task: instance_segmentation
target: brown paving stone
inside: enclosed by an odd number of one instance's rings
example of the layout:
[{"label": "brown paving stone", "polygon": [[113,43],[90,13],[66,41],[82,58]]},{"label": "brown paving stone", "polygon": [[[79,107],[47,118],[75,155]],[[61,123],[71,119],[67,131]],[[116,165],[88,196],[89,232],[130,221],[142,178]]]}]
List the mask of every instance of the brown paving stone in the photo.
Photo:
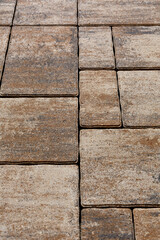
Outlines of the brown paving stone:
[{"label": "brown paving stone", "polygon": [[159,240],[160,238],[160,208],[154,209],[154,208],[152,209],[134,209],[134,214],[135,230],[136,240]]},{"label": "brown paving stone", "polygon": [[78,149],[78,135],[77,118],[78,104],[76,98],[5,98],[1,98],[0,103],[1,114],[0,115],[0,135],[1,139],[0,144],[0,161],[4,162],[73,162],[77,161]]},{"label": "brown paving stone", "polygon": [[120,92],[120,96],[123,116],[123,120],[124,126],[160,126],[160,71],[118,71],[118,77]]},{"label": "brown paving stone", "polygon": [[7,57],[5,70],[2,85],[1,94],[8,95],[27,95],[34,94],[45,95],[49,94],[54,95],[77,95],[78,93],[77,87],[78,83],[78,68],[77,45],[77,29],[74,27],[13,27],[12,36]]},{"label": "brown paving stone", "polygon": [[82,68],[109,68],[113,69],[114,67],[114,59],[112,41],[111,33],[111,29],[108,27],[80,27],[79,30],[79,67]]},{"label": "brown paving stone", "polygon": [[80,74],[80,125],[83,126],[120,126],[121,124],[120,111],[118,95],[117,86],[116,71],[109,71],[103,70],[101,71],[81,71]]},{"label": "brown paving stone", "polygon": [[119,240],[121,239],[126,240],[133,240],[133,232],[132,215],[131,210],[127,209],[116,209],[113,208],[109,209],[83,209],[82,212],[82,220],[81,235],[81,239],[84,240]]},{"label": "brown paving stone", "polygon": [[82,130],[81,133],[80,143],[81,169],[81,193],[82,203],[84,206],[95,205],[123,205],[128,206],[141,205],[160,204],[159,178],[160,160],[160,129],[113,129],[107,130],[94,129],[90,130]]},{"label": "brown paving stone", "polygon": [[78,195],[78,170],[76,166],[50,166],[43,165],[39,166],[0,166],[0,239],[28,239],[26,240],[34,239],[52,239],[56,240],[63,239],[79,239]]},{"label": "brown paving stone", "polygon": [[10,29],[9,27],[0,27],[0,78],[1,80],[1,76],[4,62],[5,55],[7,47],[8,40]]},{"label": "brown paving stone", "polygon": [[58,25],[65,25],[72,24],[76,25],[77,23],[77,0],[26,0],[18,0],[17,8],[15,18],[14,24],[23,25],[37,25],[41,24],[48,25],[54,24]]},{"label": "brown paving stone", "polygon": [[14,12],[15,4],[16,4],[16,0],[1,0],[0,3],[0,25],[11,25]]},{"label": "brown paving stone", "polygon": [[114,27],[113,30],[115,48],[116,58],[117,68],[122,69],[130,68],[133,69],[137,69],[160,68],[160,60],[159,62],[160,56],[160,26],[144,27],[145,26],[137,27],[134,26],[130,27]]},{"label": "brown paving stone", "polygon": [[125,0],[121,1],[117,0],[100,0],[102,1],[96,0],[89,1],[83,0],[79,0],[79,23],[80,25],[87,24],[107,24],[112,25],[125,24],[129,25],[130,24],[140,25],[145,24],[160,24],[160,7],[159,0],[139,0],[129,0],[131,1]]}]

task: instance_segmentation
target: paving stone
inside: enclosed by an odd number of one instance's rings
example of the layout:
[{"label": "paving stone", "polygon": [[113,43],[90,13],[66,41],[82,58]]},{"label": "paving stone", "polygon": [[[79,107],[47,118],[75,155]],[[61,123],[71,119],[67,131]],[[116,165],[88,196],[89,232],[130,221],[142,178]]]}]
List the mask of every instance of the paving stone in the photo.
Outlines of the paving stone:
[{"label": "paving stone", "polygon": [[1,80],[1,76],[4,62],[5,55],[7,47],[9,34],[10,30],[10,28],[8,27],[0,27],[0,78]]},{"label": "paving stone", "polygon": [[73,162],[77,161],[78,155],[78,129],[77,125],[78,105],[76,98],[0,98],[0,105],[1,110],[0,119],[0,135],[1,139],[0,144],[0,162],[69,162]]},{"label": "paving stone", "polygon": [[79,30],[79,67],[82,68],[105,68],[109,69],[109,68],[113,69],[114,67],[114,59],[112,41],[111,33],[111,29],[108,27],[80,27]]},{"label": "paving stone", "polygon": [[13,27],[12,36],[8,53],[7,58],[4,76],[2,83],[2,94],[7,95],[27,95],[34,94],[45,95],[49,94],[54,95],[77,95],[78,93],[77,87],[78,83],[78,67],[77,44],[77,29],[74,27],[51,27],[48,26],[44,27]]},{"label": "paving stone", "polygon": [[67,25],[71,24],[72,25],[76,25],[77,23],[77,0],[26,0],[18,0],[17,8],[16,11],[14,24],[23,25],[49,25],[53,24],[60,25]]},{"label": "paving stone", "polygon": [[160,208],[154,209],[154,208],[152,209],[134,209],[134,213],[135,229],[136,240],[156,240],[160,239]]},{"label": "paving stone", "polygon": [[89,24],[87,25],[96,24],[121,25],[123,24],[128,25],[133,24],[137,25],[150,24],[160,24],[160,7],[159,0],[146,0],[142,1],[136,0],[129,0],[131,1],[125,0],[121,1],[117,0],[112,1],[108,0],[101,0],[103,1],[95,0],[89,1],[83,0],[79,0],[79,23],[80,25]]},{"label": "paving stone", "polygon": [[160,60],[160,26],[144,27],[146,26],[137,27],[133,26],[135,27],[114,27],[113,29],[114,41],[116,58],[117,68],[122,69],[130,68],[131,69],[149,69],[160,68],[160,63],[159,58]]},{"label": "paving stone", "polygon": [[0,25],[11,25],[14,12],[15,4],[16,4],[16,0],[1,0],[0,3]]},{"label": "paving stone", "polygon": [[100,70],[102,71],[81,71],[80,74],[80,125],[83,126],[120,126],[121,124],[120,111],[118,93],[117,89],[117,85],[116,72],[112,71]]},{"label": "paving stone", "polygon": [[78,192],[78,170],[76,166],[66,166],[41,165],[37,166],[0,166],[0,233],[1,239],[46,239],[53,239],[57,240],[62,239],[79,239],[79,226]]},{"label": "paving stone", "polygon": [[93,129],[88,130],[82,130],[80,140],[81,172],[81,197],[83,206],[87,206],[94,205],[98,206],[103,205],[110,206],[108,205],[126,206],[145,205],[156,204],[154,205],[160,204],[159,177],[160,159],[160,129]]},{"label": "paving stone", "polygon": [[133,232],[132,215],[131,210],[127,209],[121,209],[111,208],[109,209],[83,209],[82,212],[82,220],[81,235],[81,239],[84,240],[89,240],[87,239],[96,240],[111,240],[109,239],[116,240],[122,239],[125,240],[133,240]]},{"label": "paving stone", "polygon": [[118,71],[118,78],[120,91],[120,95],[122,110],[123,120],[124,126],[160,126],[160,71]]}]

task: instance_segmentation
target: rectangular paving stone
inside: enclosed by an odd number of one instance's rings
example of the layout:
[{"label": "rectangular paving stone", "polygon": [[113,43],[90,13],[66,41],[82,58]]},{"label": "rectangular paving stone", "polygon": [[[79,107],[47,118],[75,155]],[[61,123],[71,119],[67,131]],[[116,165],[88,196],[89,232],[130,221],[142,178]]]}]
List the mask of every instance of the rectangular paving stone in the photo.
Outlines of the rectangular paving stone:
[{"label": "rectangular paving stone", "polygon": [[28,95],[32,94],[37,95],[78,95],[78,67],[77,44],[77,29],[74,27],[48,27],[50,26],[42,27],[29,27],[15,27],[13,28],[11,40],[7,57],[3,81],[2,82],[1,95]]},{"label": "rectangular paving stone", "polygon": [[5,58],[6,51],[7,47],[8,41],[10,30],[10,28],[8,27],[0,27],[0,47],[1,45],[0,50],[0,78],[1,80],[2,69],[3,71],[3,66]]},{"label": "rectangular paving stone", "polygon": [[16,0],[1,0],[0,3],[0,25],[11,25],[14,12],[15,4],[16,4]]},{"label": "rectangular paving stone", "polygon": [[120,91],[120,95],[122,111],[123,121],[124,126],[160,126],[160,71],[118,71],[118,79]]},{"label": "rectangular paving stone", "polygon": [[134,209],[134,216],[135,228],[135,232],[136,240],[156,240],[160,239],[160,208],[153,208],[151,209]]},{"label": "rectangular paving stone", "polygon": [[0,105],[1,112],[0,117],[0,162],[72,162],[76,162],[78,158],[78,116],[78,104],[76,98],[0,98]]},{"label": "rectangular paving stone", "polygon": [[14,24],[23,25],[49,25],[53,24],[58,25],[76,25],[77,23],[77,0],[26,0],[18,0],[16,11]]},{"label": "rectangular paving stone", "polygon": [[114,27],[113,30],[114,40],[117,68],[122,69],[128,69],[126,68],[135,69],[151,69],[160,68],[160,60],[159,62],[160,56],[160,26],[144,27],[146,26],[136,27],[138,26],[133,26],[131,27]]},{"label": "rectangular paving stone", "polygon": [[122,25],[122,24],[126,25],[135,24],[133,25],[154,24],[160,24],[160,7],[159,0],[145,0],[141,1],[137,0],[129,0],[131,1],[125,0],[121,1],[117,0],[112,1],[108,0],[100,0],[102,1],[96,0],[89,1],[83,0],[79,0],[79,24],[82,25],[86,24],[90,25],[92,24],[96,25],[99,24],[118,25]]},{"label": "rectangular paving stone", "polygon": [[102,70],[100,71],[81,71],[80,74],[80,85],[79,83],[80,89],[80,125],[89,127],[94,126],[121,126],[121,120],[119,102],[117,87],[116,71],[110,71]]},{"label": "rectangular paving stone", "polygon": [[62,239],[79,239],[79,216],[78,201],[78,171],[77,166],[54,166],[40,165],[38,166],[0,166],[0,233],[1,239],[53,239],[57,240]]},{"label": "rectangular paving stone", "polygon": [[81,198],[83,206],[132,206],[139,205],[144,206],[156,205],[160,204],[159,178],[160,160],[160,129],[103,129],[81,130],[80,145],[81,169]]},{"label": "rectangular paving stone", "polygon": [[111,30],[109,27],[80,27],[79,30],[79,67],[82,68],[102,68],[113,69],[115,65],[114,64],[114,58],[112,41]]},{"label": "rectangular paving stone", "polygon": [[132,215],[131,210],[127,209],[121,209],[112,208],[108,209],[82,209],[81,238],[83,240],[93,239],[96,240],[111,240],[109,239],[116,240],[122,239],[125,240],[132,240],[134,239],[133,234],[133,230]]}]

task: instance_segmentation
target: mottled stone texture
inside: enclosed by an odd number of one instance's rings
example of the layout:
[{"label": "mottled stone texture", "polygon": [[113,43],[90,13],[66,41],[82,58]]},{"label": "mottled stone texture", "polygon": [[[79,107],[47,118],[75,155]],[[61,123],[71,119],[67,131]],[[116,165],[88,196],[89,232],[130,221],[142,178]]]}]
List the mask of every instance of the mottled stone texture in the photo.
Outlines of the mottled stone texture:
[{"label": "mottled stone texture", "polygon": [[109,69],[109,68],[113,69],[114,67],[114,59],[112,41],[111,33],[111,29],[108,27],[80,27],[79,30],[79,67],[82,68],[105,68]]},{"label": "mottled stone texture", "polygon": [[60,25],[67,25],[72,24],[76,25],[77,23],[77,0],[26,0],[18,0],[17,8],[15,18],[14,24],[25,25],[35,25],[44,24],[49,25],[53,24]]},{"label": "mottled stone texture", "polygon": [[160,208],[154,209],[134,209],[134,216],[135,228],[135,232],[136,240],[159,240],[160,238]]},{"label": "mottled stone texture", "polygon": [[114,27],[113,30],[115,49],[117,68],[122,69],[130,68],[133,69],[143,69],[160,68],[160,26],[144,27],[145,26],[137,27],[134,26],[130,27]]},{"label": "mottled stone texture", "polygon": [[12,31],[12,35],[7,58],[4,76],[2,84],[1,94],[8,95],[27,95],[34,94],[45,95],[49,94],[54,95],[77,95],[78,93],[77,87],[78,71],[77,42],[77,29],[74,27],[51,27],[48,26],[44,27],[14,27]]},{"label": "mottled stone texture", "polygon": [[79,83],[80,89],[80,125],[89,127],[94,126],[120,126],[121,124],[120,111],[118,95],[117,86],[116,71],[109,71],[103,70],[101,71],[81,71],[80,74],[80,85]]},{"label": "mottled stone texture", "polygon": [[78,106],[76,98],[5,98],[0,99],[0,107],[1,111],[0,118],[0,162],[73,162],[77,161],[78,155],[78,129],[77,125],[78,123],[77,118]]},{"label": "mottled stone texture", "polygon": [[11,25],[14,12],[15,4],[16,4],[16,0],[0,0],[0,25]]},{"label": "mottled stone texture", "polygon": [[160,71],[118,71],[118,77],[120,92],[120,97],[122,109],[123,122],[124,126],[160,126]]},{"label": "mottled stone texture", "polygon": [[23,239],[40,239],[47,240],[45,239],[64,240],[79,239],[78,194],[78,170],[76,166],[50,166],[43,165],[39,166],[0,166],[0,239],[12,239],[16,240]]},{"label": "mottled stone texture", "polygon": [[134,239],[133,235],[133,231],[132,216],[131,210],[127,209],[116,209],[110,208],[112,209],[83,209],[82,212],[82,220],[81,235],[81,239],[84,240],[132,240]]},{"label": "mottled stone texture", "polygon": [[127,206],[153,204],[160,204],[159,178],[160,156],[160,129],[123,129],[101,130],[93,129],[91,130],[82,130],[80,140],[81,173],[81,195],[82,205],[86,206],[93,205],[125,205]]},{"label": "mottled stone texture", "polygon": [[8,40],[10,29],[9,27],[0,27],[0,78],[1,80],[1,76],[4,62],[5,55],[7,47]]},{"label": "mottled stone texture", "polygon": [[159,0],[125,0],[121,1],[117,0],[87,0],[89,1],[83,0],[79,0],[79,23],[80,25],[87,24],[104,24],[115,25],[128,24],[126,25],[132,24],[139,25],[146,24],[160,24],[160,7]]}]

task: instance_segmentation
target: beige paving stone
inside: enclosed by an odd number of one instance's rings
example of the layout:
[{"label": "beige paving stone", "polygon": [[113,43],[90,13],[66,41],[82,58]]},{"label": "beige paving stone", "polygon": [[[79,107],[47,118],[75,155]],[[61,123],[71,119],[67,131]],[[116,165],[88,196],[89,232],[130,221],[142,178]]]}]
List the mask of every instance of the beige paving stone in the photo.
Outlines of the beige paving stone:
[{"label": "beige paving stone", "polygon": [[0,162],[73,162],[77,161],[78,155],[78,129],[77,124],[78,107],[77,98],[1,98],[0,103],[1,114],[0,115]]},{"label": "beige paving stone", "polygon": [[69,240],[74,239],[79,240],[79,224],[78,193],[78,170],[76,166],[40,165],[38,166],[0,166],[0,237],[2,240],[9,239],[19,240],[20,239],[55,239],[53,240],[65,239]]},{"label": "beige paving stone", "polygon": [[128,69],[126,68],[135,69],[151,69],[160,68],[160,60],[159,62],[160,56],[160,26],[144,27],[146,26],[137,27],[133,26],[131,27],[114,27],[113,29],[114,41],[116,58],[117,68],[122,69]]},{"label": "beige paving stone", "polygon": [[131,210],[127,209],[121,209],[111,208],[109,209],[83,209],[82,212],[82,220],[81,235],[81,239],[84,240],[111,240],[109,239],[116,240],[121,240],[119,239],[128,240],[133,240],[133,232],[132,215]]},{"label": "beige paving stone", "polygon": [[120,95],[122,110],[123,122],[124,126],[160,126],[160,71],[118,71],[118,79],[120,91]]},{"label": "beige paving stone", "polygon": [[16,11],[14,24],[23,25],[49,25],[53,24],[60,25],[76,25],[77,23],[77,0],[26,0],[18,0],[17,9]]},{"label": "beige paving stone", "polygon": [[2,85],[1,94],[6,95],[28,95],[32,94],[37,95],[77,95],[78,93],[77,87],[78,83],[78,67],[77,44],[77,29],[74,27],[51,27],[47,26],[45,27],[15,27],[13,28],[11,40],[7,57],[5,71]]},{"label": "beige paving stone", "polygon": [[0,27],[0,80],[1,78],[2,70],[3,68],[4,60],[6,52],[8,41],[8,40],[10,29],[9,27]]},{"label": "beige paving stone", "polygon": [[160,208],[154,209],[154,208],[152,209],[134,209],[134,214],[135,230],[136,240],[159,240],[160,238]]},{"label": "beige paving stone", "polygon": [[16,4],[16,0],[1,0],[0,3],[0,25],[11,25],[14,12],[15,4]]},{"label": "beige paving stone", "polygon": [[90,130],[81,130],[80,145],[81,169],[81,195],[82,205],[85,206],[95,205],[97,206],[102,205],[111,206],[115,205],[119,206],[151,205],[155,204],[156,205],[160,204],[159,178],[160,160],[160,129],[94,129]]},{"label": "beige paving stone", "polygon": [[80,27],[79,30],[79,67],[82,68],[105,68],[109,69],[109,68],[113,69],[114,67],[114,59],[112,41],[111,33],[111,29],[108,27]]},{"label": "beige paving stone", "polygon": [[80,125],[83,126],[120,126],[121,122],[119,102],[117,87],[116,71],[110,71],[102,70],[100,71],[81,71],[80,74]]},{"label": "beige paving stone", "polygon": [[131,1],[125,0],[121,1],[117,0],[112,1],[108,0],[100,0],[102,1],[96,0],[89,1],[83,0],[79,0],[79,23],[80,25],[87,24],[89,25],[94,24],[123,25],[122,24],[128,25],[132,24],[136,25],[149,24],[160,24],[160,7],[159,0],[139,0],[129,0]]}]

